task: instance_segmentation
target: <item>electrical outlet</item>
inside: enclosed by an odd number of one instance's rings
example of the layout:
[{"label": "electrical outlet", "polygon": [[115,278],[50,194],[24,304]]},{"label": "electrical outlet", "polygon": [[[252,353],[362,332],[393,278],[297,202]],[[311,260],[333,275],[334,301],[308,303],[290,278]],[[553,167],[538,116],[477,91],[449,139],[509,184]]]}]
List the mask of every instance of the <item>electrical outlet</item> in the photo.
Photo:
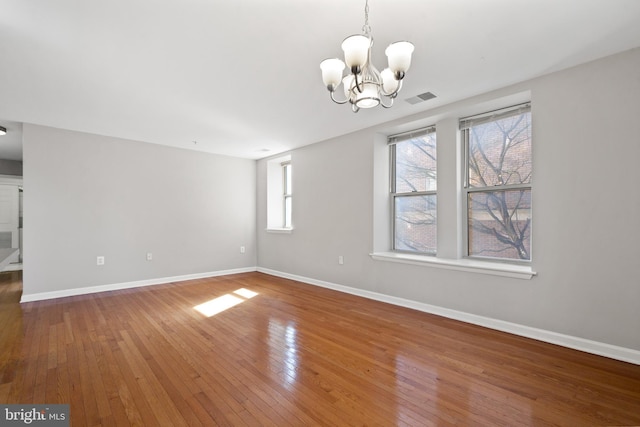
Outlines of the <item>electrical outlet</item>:
[{"label": "electrical outlet", "polygon": [[245,252],[245,246],[241,246],[240,249],[240,253],[244,254]]},{"label": "electrical outlet", "polygon": [[146,254],[146,257],[147,261],[152,261],[153,257],[152,252],[151,254],[150,252]]},{"label": "electrical outlet", "polygon": [[105,263],[105,257],[103,256],[97,256],[97,265],[100,266],[104,265]]},{"label": "electrical outlet", "polygon": [[341,255],[339,255],[338,258],[338,263],[339,265],[343,265],[344,263],[344,257]]}]

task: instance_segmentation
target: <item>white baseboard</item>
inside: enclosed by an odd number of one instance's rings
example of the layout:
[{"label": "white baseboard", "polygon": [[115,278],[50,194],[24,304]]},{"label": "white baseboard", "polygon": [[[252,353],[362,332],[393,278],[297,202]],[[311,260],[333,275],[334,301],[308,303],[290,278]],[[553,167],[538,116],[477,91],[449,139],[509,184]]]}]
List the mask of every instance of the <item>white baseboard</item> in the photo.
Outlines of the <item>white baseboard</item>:
[{"label": "white baseboard", "polygon": [[87,294],[109,291],[164,284],[183,281],[205,278],[257,271],[257,267],[247,267],[242,268],[216,271],[153,279],[104,285],[90,287],[76,288],[57,291],[28,294],[23,294],[21,298],[21,303],[65,297]]},{"label": "white baseboard", "polygon": [[269,269],[258,267],[257,271],[271,275],[331,289],[371,299],[413,309],[440,316],[505,332],[594,354],[622,361],[640,365],[640,351],[576,337],[486,317],[458,311],[410,300],[336,284]]},{"label": "white baseboard", "polygon": [[10,264],[9,264],[1,270],[4,272],[19,271],[23,270],[23,266],[22,263],[12,263]]}]

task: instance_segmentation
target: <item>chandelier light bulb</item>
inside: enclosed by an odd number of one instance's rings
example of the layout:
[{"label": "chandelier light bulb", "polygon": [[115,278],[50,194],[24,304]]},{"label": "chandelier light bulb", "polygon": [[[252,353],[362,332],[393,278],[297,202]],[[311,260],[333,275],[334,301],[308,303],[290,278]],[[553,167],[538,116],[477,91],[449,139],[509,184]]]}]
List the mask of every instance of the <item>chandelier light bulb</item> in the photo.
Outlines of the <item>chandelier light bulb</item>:
[{"label": "chandelier light bulb", "polygon": [[362,84],[363,88],[361,94],[356,88],[356,99],[355,104],[360,108],[372,108],[378,106],[380,102],[380,99],[378,93],[378,85],[372,82],[366,82]]}]

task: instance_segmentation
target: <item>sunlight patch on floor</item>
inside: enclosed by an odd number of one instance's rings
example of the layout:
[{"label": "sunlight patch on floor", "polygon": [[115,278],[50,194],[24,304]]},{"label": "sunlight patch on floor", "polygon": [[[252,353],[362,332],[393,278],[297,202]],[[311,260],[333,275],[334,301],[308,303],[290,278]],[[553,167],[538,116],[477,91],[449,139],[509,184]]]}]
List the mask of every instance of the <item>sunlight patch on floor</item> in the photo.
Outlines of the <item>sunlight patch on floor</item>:
[{"label": "sunlight patch on floor", "polygon": [[253,298],[254,296],[258,295],[258,293],[248,290],[244,288],[237,289],[239,290],[234,291],[234,293],[243,297],[247,299]]},{"label": "sunlight patch on floor", "polygon": [[211,317],[239,304],[257,295],[257,293],[241,287],[232,293],[226,294],[203,303],[194,307],[194,309],[207,317]]}]

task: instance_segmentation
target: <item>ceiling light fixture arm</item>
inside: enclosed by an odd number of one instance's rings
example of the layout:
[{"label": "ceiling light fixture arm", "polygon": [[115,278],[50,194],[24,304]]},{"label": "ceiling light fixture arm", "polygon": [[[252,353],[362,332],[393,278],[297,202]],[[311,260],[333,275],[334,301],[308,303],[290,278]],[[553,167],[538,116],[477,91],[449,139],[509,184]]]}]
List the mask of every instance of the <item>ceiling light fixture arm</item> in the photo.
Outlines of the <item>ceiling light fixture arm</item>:
[{"label": "ceiling light fixture arm", "polygon": [[402,80],[395,79],[397,80],[397,87],[392,91],[388,93],[384,90],[384,86],[381,87],[381,94],[387,97],[392,98],[396,98],[402,87]]},{"label": "ceiling light fixture arm", "polygon": [[328,89],[330,90],[330,96],[333,102],[334,102],[341,105],[346,103],[349,102],[349,99],[347,98],[343,100],[337,100],[334,96],[335,90]]},{"label": "ceiling light fixture arm", "polygon": [[[363,86],[362,88],[364,81],[362,75],[362,70],[358,70],[358,73],[353,73],[354,77],[355,86],[359,93],[363,93]],[[364,66],[363,69],[367,67],[368,65],[369,59],[367,59],[367,61]],[[358,79],[359,75],[360,77],[361,82],[359,83]],[[368,58],[370,58],[370,50],[369,48],[369,53]]]},{"label": "ceiling light fixture arm", "polygon": [[392,107],[393,105],[393,98],[390,98],[390,101],[388,105],[386,104],[381,100],[379,105],[383,106],[382,107],[387,109]]}]

